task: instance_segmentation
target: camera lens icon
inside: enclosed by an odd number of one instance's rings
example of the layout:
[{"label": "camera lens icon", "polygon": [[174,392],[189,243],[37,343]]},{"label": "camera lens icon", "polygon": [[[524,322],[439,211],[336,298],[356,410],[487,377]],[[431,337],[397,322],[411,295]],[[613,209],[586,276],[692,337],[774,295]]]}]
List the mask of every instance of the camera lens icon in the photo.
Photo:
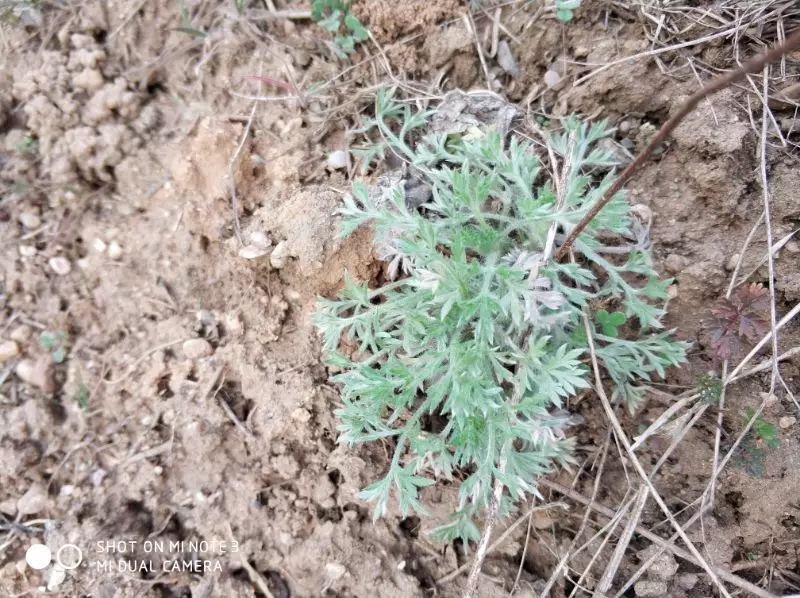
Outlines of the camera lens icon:
[{"label": "camera lens icon", "polygon": [[[51,550],[44,544],[33,544],[26,550],[25,560],[29,567],[36,570],[43,570],[52,562],[53,558]],[[79,547],[74,544],[65,544],[59,548],[56,554],[56,562],[59,567],[65,570],[73,570],[80,566],[83,560],[82,552]]]}]

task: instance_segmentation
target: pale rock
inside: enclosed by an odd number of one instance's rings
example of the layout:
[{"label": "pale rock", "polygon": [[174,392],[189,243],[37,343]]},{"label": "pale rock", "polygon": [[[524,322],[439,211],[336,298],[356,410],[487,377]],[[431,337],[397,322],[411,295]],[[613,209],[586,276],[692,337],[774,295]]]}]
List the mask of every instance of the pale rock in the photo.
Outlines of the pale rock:
[{"label": "pale rock", "polygon": [[557,71],[551,69],[546,72],[544,76],[544,81],[547,86],[551,88],[559,84],[561,80],[561,77]]},{"label": "pale rock", "polygon": [[21,257],[32,257],[36,255],[37,251],[35,247],[30,245],[19,245],[19,252]]},{"label": "pale rock", "polygon": [[311,415],[308,410],[304,409],[305,408],[297,407],[291,414],[291,418],[297,421],[304,423],[310,421]]},{"label": "pale rock", "polygon": [[33,331],[29,325],[25,324],[21,324],[12,330],[10,334],[10,339],[15,341],[19,343],[23,343],[27,342],[31,338]]},{"label": "pale rock", "polygon": [[740,254],[732,254],[725,264],[725,271],[733,271],[736,267],[739,262],[740,258]]},{"label": "pale rock", "polygon": [[799,245],[797,241],[791,240],[786,243],[784,247],[790,253],[796,254],[796,253],[800,252],[800,243]]},{"label": "pale rock", "polygon": [[6,341],[0,341],[0,363],[7,361],[16,357],[20,355],[20,350],[19,346],[16,341],[12,340]]},{"label": "pale rock", "polygon": [[327,164],[328,168],[334,170],[338,170],[347,168],[348,162],[348,157],[346,152],[342,150],[337,150],[330,153],[327,160]]},{"label": "pale rock", "polygon": [[56,256],[48,260],[48,264],[55,273],[60,276],[64,276],[68,275],[71,271],[71,264],[68,259],[61,256]]},{"label": "pale rock", "polygon": [[332,562],[325,565],[325,576],[329,583],[331,583],[341,578],[347,573],[346,567],[339,563]]},{"label": "pale rock", "polygon": [[669,254],[665,260],[664,265],[666,272],[671,275],[675,275],[681,272],[688,264],[688,260],[682,256],[675,254]]},{"label": "pale rock", "polygon": [[270,262],[273,268],[280,269],[285,266],[289,256],[289,251],[287,242],[285,240],[278,243],[278,244],[272,252],[270,258]]},{"label": "pale rock", "polygon": [[123,251],[120,245],[116,241],[112,241],[108,246],[108,255],[111,259],[115,260],[119,260],[122,256]]},{"label": "pale rock", "polygon": [[44,355],[35,361],[28,359],[24,359],[18,363],[15,372],[18,377],[24,382],[41,389],[45,392],[50,393],[55,391],[55,384],[52,377],[51,366],[52,363],[49,355]]},{"label": "pale rock", "polygon": [[214,350],[210,343],[206,340],[201,338],[196,338],[185,341],[182,347],[185,358],[194,360],[210,356],[214,353]]},{"label": "pale rock", "polygon": [[83,270],[86,270],[90,268],[90,261],[86,258],[79,258],[76,263],[79,268]]},{"label": "pale rock", "polygon": [[797,418],[792,416],[784,416],[779,419],[779,427],[782,429],[787,429],[793,426],[797,422]]},{"label": "pale rock", "polygon": [[693,589],[696,585],[699,580],[698,574],[694,573],[685,573],[679,576],[678,576],[676,580],[678,585],[683,589],[688,591]]},{"label": "pale rock", "polygon": [[98,253],[103,253],[105,252],[107,248],[107,244],[102,239],[98,238],[94,240],[93,245],[94,250]]},{"label": "pale rock", "polygon": [[40,217],[36,213],[29,211],[24,211],[19,215],[19,220],[25,229],[30,230],[36,229],[40,226],[42,222]]},{"label": "pale rock", "polygon": [[41,512],[46,509],[48,502],[47,493],[45,489],[37,484],[33,484],[28,490],[17,502],[16,506],[18,514],[22,516],[33,515]]},{"label": "pale rock", "polygon": [[269,254],[269,249],[265,247],[253,244],[249,244],[244,246],[239,249],[238,254],[240,258],[251,260],[263,257]]}]

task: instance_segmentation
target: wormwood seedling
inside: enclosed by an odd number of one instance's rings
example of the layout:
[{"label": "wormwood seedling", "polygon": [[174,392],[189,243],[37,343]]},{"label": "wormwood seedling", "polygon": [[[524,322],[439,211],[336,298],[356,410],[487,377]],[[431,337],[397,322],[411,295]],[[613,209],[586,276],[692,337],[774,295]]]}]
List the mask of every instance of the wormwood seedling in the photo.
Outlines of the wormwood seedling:
[{"label": "wormwood seedling", "polygon": [[[603,123],[590,126],[575,119],[564,120],[564,132],[548,140],[564,166],[558,193],[530,143],[513,138],[507,143],[495,130],[473,131],[460,135],[426,132],[429,112],[415,112],[394,99],[392,92],[379,92],[373,126],[384,145],[372,144],[365,155],[373,156],[387,146],[415,168],[431,187],[430,200],[416,208],[406,202],[403,184],[376,195],[358,181],[342,210],[342,235],[371,223],[385,257],[399,260],[406,275],[375,290],[348,277],[338,299],[321,299],[314,320],[321,331],[329,364],[341,370],[332,378],[340,386],[343,405],[338,410],[340,441],[349,444],[382,441],[393,448],[386,475],[363,490],[362,498],[376,501],[375,517],[385,512],[390,495],[396,496],[402,513],[425,512],[418,491],[437,482],[458,484],[459,505],[450,519],[434,531],[438,538],[476,540],[480,535],[473,519],[490,505],[493,483],[500,480],[507,491],[500,507],[502,516],[527,494],[537,494],[537,480],[555,465],[571,463],[574,441],[565,433],[574,420],[565,409],[567,398],[592,384],[584,316],[588,316],[598,358],[613,385],[613,396],[634,410],[651,378],[684,361],[687,344],[675,340],[661,325],[669,280],[659,280],[642,245],[623,241],[634,233],[630,210],[622,194],[617,194],[573,243],[574,260],[560,263],[550,257],[560,241],[613,182],[611,157],[594,146],[608,131]],[[345,354],[339,347],[344,338],[358,346],[356,355]],[[446,421],[442,429],[425,425],[432,413]],[[604,316],[594,308],[598,303],[607,308]],[[620,339],[621,324],[625,323],[626,336]],[[609,251],[609,239],[620,240]]]}]

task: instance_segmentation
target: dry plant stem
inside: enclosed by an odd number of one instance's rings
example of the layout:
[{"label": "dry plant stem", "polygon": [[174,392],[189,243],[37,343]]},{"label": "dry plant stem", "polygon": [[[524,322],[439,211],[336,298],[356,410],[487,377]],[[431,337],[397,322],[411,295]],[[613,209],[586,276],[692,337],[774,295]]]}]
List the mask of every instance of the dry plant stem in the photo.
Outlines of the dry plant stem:
[{"label": "dry plant stem", "polygon": [[[618,515],[614,510],[589,500],[579,493],[546,478],[539,481],[542,486],[549,488],[586,506],[608,519],[612,519]],[[672,544],[670,540],[665,539],[640,526],[636,526],[636,533],[669,551],[674,555],[697,566],[702,566],[701,562],[696,559],[690,552]],[[712,567],[719,578],[736,586],[760,598],[776,598],[772,594],[744,579],[720,568]],[[679,536],[676,532],[675,537]]]},{"label": "dry plant stem", "polygon": [[608,565],[595,590],[599,594],[603,595],[609,590],[618,570],[620,564],[625,554],[647,500],[648,496],[648,491],[645,486],[641,486],[637,493],[634,504],[627,522]]},{"label": "dry plant stem", "polygon": [[760,165],[764,205],[765,223],[767,236],[769,281],[770,303],[770,322],[772,337],[772,355],[773,363],[769,394],[774,393],[779,374],[778,365],[778,338],[775,289],[775,273],[774,266],[771,215],[766,161],[767,143],[767,117],[769,112],[768,103],[769,79],[769,64],[765,64],[763,71],[763,100],[762,123],[760,157]]},{"label": "dry plant stem", "polygon": [[577,237],[589,223],[593,219],[644,163],[647,159],[678,125],[701,101],[756,72],[795,49],[800,48],[800,28],[781,44],[763,54],[751,59],[738,69],[717,77],[689,98],[681,107],[659,130],[648,145],[623,171],[607,191],[589,210],[586,214],[571,231],[555,255],[555,259],[559,261],[565,258],[571,246]]},{"label": "dry plant stem", "polygon": [[229,174],[231,186],[231,197],[232,215],[234,230],[240,247],[245,245],[242,235],[239,217],[239,205],[236,187],[234,167],[237,159],[240,154],[249,135],[250,129],[257,109],[258,103],[254,102],[249,115],[248,120],[238,146],[229,163]]},{"label": "dry plant stem", "polygon": [[[580,527],[571,542],[565,553],[551,574],[544,588],[541,593],[542,596],[548,596],[551,589],[561,575],[561,571],[565,567],[586,527],[588,523],[589,516],[591,509],[587,508],[584,512]],[[607,431],[606,438],[603,444],[598,471],[595,477],[590,504],[594,504],[600,486],[611,437],[611,430],[609,426]]]},{"label": "dry plant stem", "polygon": [[[712,568],[703,557],[676,520],[658,492],[653,485],[635,454],[631,449],[630,443],[611,406],[602,384],[602,380],[593,341],[593,333],[587,316],[584,313],[584,327],[586,331],[595,381],[595,388],[601,400],[605,413],[612,425],[618,440],[623,446],[634,467],[642,480],[649,490],[653,498],[679,535],[681,539],[701,566],[705,569],[722,595],[731,598],[728,592]],[[797,38],[800,42],[800,34]]]}]

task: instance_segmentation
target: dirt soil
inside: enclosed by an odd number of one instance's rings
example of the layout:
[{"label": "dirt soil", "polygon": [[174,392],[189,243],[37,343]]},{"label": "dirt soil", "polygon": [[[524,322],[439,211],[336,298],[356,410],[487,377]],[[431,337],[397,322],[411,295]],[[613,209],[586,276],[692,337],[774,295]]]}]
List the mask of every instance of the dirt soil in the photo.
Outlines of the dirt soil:
[{"label": "dirt soil", "polygon": [[[612,121],[619,143],[635,152],[699,85],[686,58],[703,59],[707,49],[629,61],[592,74],[595,67],[648,49],[639,15],[604,2],[582,9],[569,27],[537,14],[532,2],[466,15],[464,2],[355,1],[353,9],[375,37],[344,64],[330,54],[324,31],[309,21],[271,17],[259,8],[242,17],[233,1],[175,3],[91,0],[73,5],[45,2],[0,23],[0,596],[47,595],[127,598],[289,596],[387,597],[458,596],[463,578],[437,585],[437,581],[467,561],[462,547],[437,545],[424,536],[431,523],[394,512],[376,523],[356,492],[383,472],[388,456],[380,446],[351,449],[337,444],[337,390],[329,381],[310,318],[317,296],[336,293],[344,269],[361,281],[380,273],[368,230],[338,239],[335,213],[349,184],[347,171],[326,168],[329,152],[347,149],[346,129],[360,124],[376,84],[409,80],[427,93],[492,86],[542,122],[572,112]],[[658,388],[676,394],[694,386],[698,375],[721,368],[710,356],[709,307],[725,294],[734,264],[763,207],[759,157],[760,99],[744,86],[703,102],[629,186],[629,200],[652,208],[654,255],[660,271],[676,280],[667,324],[693,343],[690,362]],[[751,467],[733,460],[718,480],[716,507],[689,534],[711,562],[782,596],[800,581],[800,424],[788,394],[800,391],[800,362],[795,355],[779,365],[785,384],[767,404],[763,418],[779,426],[780,444]],[[548,510],[519,528],[487,560],[480,596],[506,596],[521,571],[516,596],[535,596],[564,552],[584,514],[577,502],[570,511]],[[693,502],[709,484],[718,414],[714,407],[698,422],[653,480],[674,512]],[[774,112],[787,146],[771,132],[767,163],[774,239],[781,239],[800,227],[798,122],[792,109]],[[556,472],[552,479],[588,497],[607,423],[593,396],[571,405],[586,421],[574,430],[581,443],[579,472]],[[715,591],[699,567],[673,560],[660,578],[654,572],[630,595],[711,596]],[[722,423],[725,448],[742,429],[744,409],[760,407],[770,378],[762,372],[728,389]],[[791,239],[775,257],[778,318],[800,299],[799,245]],[[610,455],[596,501],[615,510],[627,499],[636,474],[617,455]],[[78,546],[84,560],[75,570],[33,570],[24,561],[32,543]],[[741,261],[750,282],[768,282],[764,227],[759,228]],[[670,404],[656,394],[638,413],[622,420],[630,435],[638,434]],[[642,563],[649,543],[637,536],[617,575],[622,582]],[[426,507],[445,516],[455,503],[452,486],[426,491]],[[605,551],[575,595],[590,595],[611,552]],[[519,72],[499,66],[493,35],[508,43]],[[255,104],[247,98],[328,84],[319,91]],[[642,524],[668,537],[670,531],[651,500]],[[657,438],[644,448],[643,464],[654,464],[671,439]],[[728,41],[714,46],[716,67],[730,66],[736,49]],[[782,351],[798,345],[800,328],[791,322],[779,337]],[[577,575],[559,581],[553,596],[573,591]],[[787,78],[800,73],[800,56],[787,58]],[[590,564],[585,551],[569,563],[578,572]],[[547,70],[560,72],[557,86],[544,85]],[[179,566],[184,561],[205,563],[196,571]]]}]

